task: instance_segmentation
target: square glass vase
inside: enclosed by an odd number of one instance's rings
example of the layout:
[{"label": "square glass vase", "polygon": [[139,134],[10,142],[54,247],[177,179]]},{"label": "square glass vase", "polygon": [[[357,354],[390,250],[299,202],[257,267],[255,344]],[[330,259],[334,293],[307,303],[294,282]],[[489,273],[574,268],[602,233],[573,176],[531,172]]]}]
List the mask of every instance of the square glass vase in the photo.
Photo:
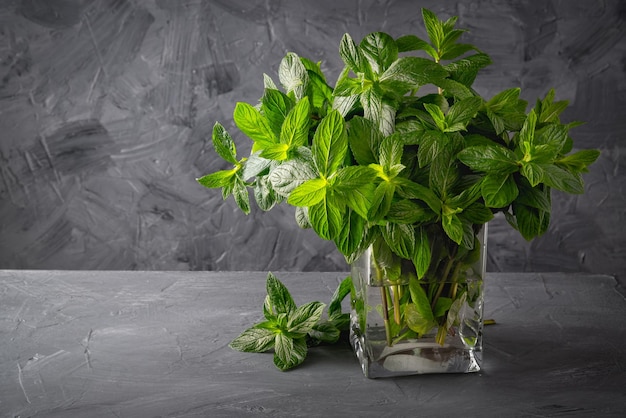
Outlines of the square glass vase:
[{"label": "square glass vase", "polygon": [[[350,265],[354,289],[351,297],[350,332],[350,341],[365,376],[369,378],[379,378],[410,375],[441,373],[468,373],[480,371],[482,361],[483,315],[483,279],[485,275],[487,224],[476,233],[475,247],[471,256],[443,257],[439,266],[430,266],[429,273],[418,279],[410,260],[401,260],[401,269],[389,265],[389,256],[384,260],[377,260],[376,247],[372,246]],[[390,280],[388,272],[396,271]],[[442,255],[432,254],[438,258]]]}]

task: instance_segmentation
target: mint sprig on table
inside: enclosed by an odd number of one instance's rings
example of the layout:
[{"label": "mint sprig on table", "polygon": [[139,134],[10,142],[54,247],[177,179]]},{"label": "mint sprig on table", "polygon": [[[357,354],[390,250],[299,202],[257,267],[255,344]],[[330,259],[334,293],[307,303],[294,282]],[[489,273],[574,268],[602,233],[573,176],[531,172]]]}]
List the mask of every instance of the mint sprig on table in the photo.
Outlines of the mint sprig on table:
[{"label": "mint sprig on table", "polygon": [[297,307],[289,291],[274,274],[268,273],[266,284],[267,295],[263,306],[264,320],[247,329],[230,343],[230,347],[239,351],[260,353],[274,349],[274,363],[276,367],[283,371],[290,369],[302,363],[306,358],[308,347],[322,343],[336,343],[340,336],[340,331],[346,329],[349,322],[349,315],[341,312],[341,302],[350,291],[350,282],[347,278],[340,284],[334,294],[328,307],[328,320],[322,320],[323,311],[326,305],[316,300]]}]

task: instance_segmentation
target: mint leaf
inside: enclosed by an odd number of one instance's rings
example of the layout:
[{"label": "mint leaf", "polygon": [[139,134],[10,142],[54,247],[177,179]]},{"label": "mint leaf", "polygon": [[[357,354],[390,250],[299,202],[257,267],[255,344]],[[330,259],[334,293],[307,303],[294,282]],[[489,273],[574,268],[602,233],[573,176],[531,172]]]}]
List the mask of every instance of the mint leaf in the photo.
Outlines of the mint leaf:
[{"label": "mint leaf", "polygon": [[366,218],[374,197],[376,172],[369,167],[353,166],[349,166],[339,170],[333,182],[333,190],[338,193],[348,206],[358,213],[362,217]]},{"label": "mint leaf", "polygon": [[374,125],[378,128],[383,136],[391,135],[394,130],[395,114],[395,110],[384,97],[382,93],[379,89],[371,88],[364,91],[359,97],[360,102],[363,109],[364,117],[372,121]]},{"label": "mint leaf", "polygon": [[281,128],[286,117],[289,113],[293,106],[293,102],[287,95],[276,89],[266,88],[263,96],[261,100],[263,113],[267,119],[276,137],[280,135]]},{"label": "mint leaf", "polygon": [[570,171],[577,172],[586,172],[588,171],[587,167],[596,161],[600,154],[599,150],[582,150],[572,154],[564,157],[557,161],[556,162],[558,165]]},{"label": "mint leaf", "polygon": [[290,193],[296,188],[307,181],[316,178],[318,174],[313,166],[309,163],[305,161],[296,159],[283,162],[282,164],[273,169],[269,175],[269,179],[275,191],[285,197],[289,197]]},{"label": "mint leaf", "polygon": [[343,220],[339,227],[339,229],[333,240],[337,248],[344,256],[349,257],[351,256],[360,249],[363,242],[366,231],[365,219],[353,210],[348,210],[343,216]]},{"label": "mint leaf", "polygon": [[399,52],[403,52],[416,51],[422,50],[428,53],[431,57],[436,58],[436,52],[429,43],[425,41],[414,35],[407,35],[397,38],[396,41],[397,47]]},{"label": "mint leaf", "polygon": [[325,198],[327,191],[327,186],[328,184],[326,180],[319,178],[314,178],[316,179],[307,180],[292,191],[287,200],[288,203],[295,206],[312,206],[317,204]]},{"label": "mint leaf", "polygon": [[[443,27],[442,23],[433,12],[425,8],[422,8],[422,15],[428,36],[432,44],[436,50],[440,50],[445,36]],[[438,62],[439,56],[434,57]]]},{"label": "mint leaf", "polygon": [[442,214],[442,225],[445,232],[448,237],[453,241],[460,245],[463,240],[464,232],[463,225],[460,219],[456,214],[452,213],[453,214]]},{"label": "mint leaf", "polygon": [[506,174],[489,174],[483,179],[481,185],[481,191],[486,207],[501,208],[508,206],[518,197],[519,191],[512,175]]},{"label": "mint leaf", "polygon": [[278,279],[274,274],[268,273],[266,281],[266,289],[268,297],[269,306],[269,310],[273,315],[284,314],[291,315],[296,310],[296,306],[288,290]]},{"label": "mint leaf", "polygon": [[273,348],[275,340],[275,332],[270,329],[272,324],[269,320],[249,328],[229,343],[229,347],[235,350],[245,352],[252,352],[259,353],[267,351]]},{"label": "mint leaf", "polygon": [[574,173],[552,164],[541,164],[540,167],[544,170],[543,182],[550,187],[572,194],[582,194],[584,191],[584,186],[582,178],[579,173]]},{"label": "mint leaf", "polygon": [[388,223],[383,227],[381,228],[382,235],[389,248],[397,255],[405,259],[411,259],[414,254],[415,248],[415,230],[412,225]]},{"label": "mint leaf", "polygon": [[445,118],[445,132],[453,132],[461,130],[466,130],[467,125],[480,109],[483,103],[482,99],[478,97],[473,97],[465,99],[456,102],[453,106],[451,106]]},{"label": "mint leaf", "polygon": [[280,82],[287,93],[287,94],[292,93],[296,101],[300,101],[305,96],[309,80],[307,70],[296,53],[288,52],[281,61],[278,72]]},{"label": "mint leaf", "polygon": [[398,57],[398,49],[393,38],[388,34],[381,32],[374,32],[366,36],[361,42],[359,46],[361,50],[369,62],[374,73],[383,73]]},{"label": "mint leaf", "polygon": [[351,150],[354,157],[359,164],[365,166],[369,164],[378,162],[377,154],[378,146],[382,141],[383,137],[378,128],[369,120],[359,116],[355,116],[349,122],[347,131],[349,144]]},{"label": "mint leaf", "polygon": [[237,169],[231,169],[229,170],[223,170],[212,173],[201,177],[195,180],[202,185],[208,188],[214,188],[227,187],[236,177]]},{"label": "mint leaf", "polygon": [[245,134],[254,141],[259,143],[259,146],[263,147],[266,144],[277,142],[277,138],[270,126],[266,118],[261,115],[259,111],[249,104],[242,102],[237,102],[233,115],[234,120],[238,128]]},{"label": "mint leaf", "polygon": [[424,228],[419,227],[415,231],[415,251],[411,258],[415,266],[417,275],[419,279],[423,278],[428,270],[431,262],[431,249],[428,236]]},{"label": "mint leaf", "polygon": [[458,153],[457,158],[464,164],[474,170],[479,172],[505,174],[512,173],[518,171],[518,166],[517,159],[514,153],[505,147],[497,145],[479,145],[467,147]]},{"label": "mint leaf", "polygon": [[420,281],[414,279],[409,281],[409,288],[411,296],[411,299],[415,306],[421,317],[428,321],[434,321],[435,318],[432,311],[430,302],[429,298],[421,284]]},{"label": "mint leaf", "polygon": [[236,155],[236,148],[234,142],[229,134],[222,125],[216,122],[213,128],[212,135],[212,141],[214,148],[220,157],[224,159],[224,160],[233,164],[237,164]]},{"label": "mint leaf", "polygon": [[299,334],[306,335],[319,320],[325,307],[325,304],[318,302],[310,302],[300,306],[291,314],[287,323],[287,331],[291,334]]},{"label": "mint leaf", "polygon": [[428,84],[435,84],[445,78],[448,74],[446,70],[440,65],[428,59],[419,57],[402,57],[392,63],[386,71],[380,76],[379,81],[382,88],[393,91],[400,96],[412,89],[415,89]]},{"label": "mint leaf", "polygon": [[544,171],[541,165],[532,162],[524,162],[521,168],[521,172],[527,179],[532,187],[534,187],[543,181],[544,177]]},{"label": "mint leaf", "polygon": [[295,339],[290,338],[282,334],[277,334],[275,339],[274,356],[274,363],[281,371],[285,371],[301,364],[305,360],[307,352],[307,345],[304,337]]},{"label": "mint leaf", "polygon": [[347,152],[348,148],[347,138],[344,121],[341,115],[334,110],[329,112],[327,116],[323,118],[316,130],[314,135],[312,148],[314,160],[321,175],[326,176],[334,172],[342,163]]},{"label": "mint leaf", "polygon": [[308,139],[310,116],[310,106],[308,100],[301,100],[288,114],[285,119],[280,132],[280,143],[288,145],[289,148],[296,148],[300,146],[307,145]]},{"label": "mint leaf", "polygon": [[339,53],[342,59],[349,69],[353,71],[356,75],[363,74],[367,79],[372,80],[372,70],[370,65],[363,53],[349,35],[345,34],[342,38],[340,45]]},{"label": "mint leaf", "polygon": [[236,176],[233,186],[232,191],[235,201],[239,208],[246,214],[250,214],[250,208],[248,188],[243,180],[241,180],[240,176]]},{"label": "mint leaf", "polygon": [[328,197],[320,202],[310,207],[308,213],[310,223],[317,234],[322,238],[328,240],[333,240],[340,229],[343,221],[342,216],[342,211],[334,205],[329,203]]}]

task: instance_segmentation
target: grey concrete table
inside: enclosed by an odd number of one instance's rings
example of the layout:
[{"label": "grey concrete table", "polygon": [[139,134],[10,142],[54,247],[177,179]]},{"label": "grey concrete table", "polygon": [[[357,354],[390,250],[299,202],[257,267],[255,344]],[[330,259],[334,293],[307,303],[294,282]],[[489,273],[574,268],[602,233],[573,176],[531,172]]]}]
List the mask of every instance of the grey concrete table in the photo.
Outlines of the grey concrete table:
[{"label": "grey concrete table", "polygon": [[[382,380],[365,379],[347,343],[311,349],[303,366],[285,373],[274,368],[271,354],[249,354],[232,351],[226,344],[261,316],[266,272],[161,272],[9,271],[0,271],[0,417],[223,417],[255,416],[452,417],[505,417],[626,416],[626,301],[616,288],[616,281],[609,276],[556,274],[489,274],[486,286],[486,315],[498,323],[485,329],[484,371],[474,375],[428,375]],[[291,290],[297,303],[315,300],[327,302],[337,284],[345,275],[341,273],[276,273]]]}]

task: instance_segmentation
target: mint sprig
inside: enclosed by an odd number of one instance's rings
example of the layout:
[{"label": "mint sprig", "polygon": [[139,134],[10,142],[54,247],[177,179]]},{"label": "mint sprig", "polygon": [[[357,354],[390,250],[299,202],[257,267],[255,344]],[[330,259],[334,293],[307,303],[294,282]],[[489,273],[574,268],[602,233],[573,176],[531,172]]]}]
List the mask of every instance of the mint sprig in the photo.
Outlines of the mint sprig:
[{"label": "mint sprig", "polygon": [[350,292],[351,284],[349,278],[344,280],[338,287],[330,303],[328,313],[328,320],[322,321],[322,314],[326,305],[316,300],[297,307],[289,291],[274,274],[268,273],[266,281],[266,288],[267,294],[263,308],[265,320],[258,323],[247,329],[228,344],[231,348],[239,351],[260,353],[274,349],[274,363],[276,367],[283,371],[296,367],[305,360],[309,346],[324,343],[334,343],[339,339],[341,330],[346,329],[349,321],[348,314],[341,313],[341,301]]}]

